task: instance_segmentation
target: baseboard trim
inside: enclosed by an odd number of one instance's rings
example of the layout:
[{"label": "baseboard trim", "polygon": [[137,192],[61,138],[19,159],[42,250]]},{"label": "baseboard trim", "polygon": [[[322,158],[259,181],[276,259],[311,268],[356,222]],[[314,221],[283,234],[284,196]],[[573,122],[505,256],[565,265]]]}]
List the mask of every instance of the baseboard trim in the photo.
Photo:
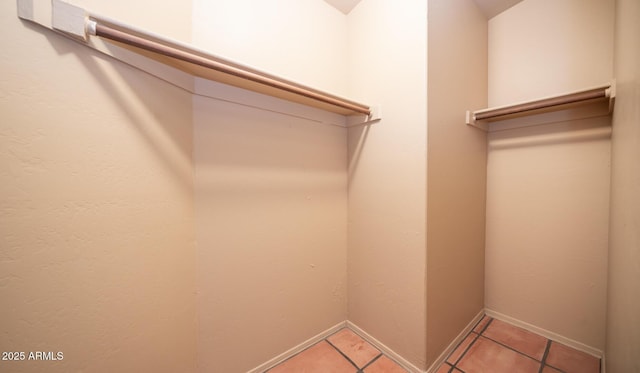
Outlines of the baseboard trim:
[{"label": "baseboard trim", "polygon": [[494,318],[511,324],[540,335],[557,342],[568,346],[586,353],[601,359],[603,358],[603,351],[566,337],[536,326],[503,314],[487,308],[485,308],[485,313],[489,316]]},{"label": "baseboard trim", "polygon": [[482,318],[485,314],[485,310],[483,308],[460,333],[454,339],[427,370],[426,373],[436,373],[441,364],[445,362],[446,358],[453,352],[460,342],[462,342],[475,326]]},{"label": "baseboard trim", "polygon": [[446,358],[469,333],[485,314],[491,317],[511,324],[584,352],[601,359],[601,372],[606,373],[606,362],[604,352],[598,349],[520,320],[486,308],[478,313],[471,321],[446,348],[426,371],[420,369],[352,322],[348,320],[341,322],[255,368],[251,369],[246,373],[262,373],[270,369],[330,336],[343,328],[347,327],[364,339],[411,373],[435,373]]},{"label": "baseboard trim", "polygon": [[300,344],[294,347],[272,359],[248,371],[247,373],[262,373],[269,369],[270,369],[301,352],[319,342],[343,328],[347,326],[347,322],[343,321]]},{"label": "baseboard trim", "polygon": [[393,360],[401,366],[406,370],[411,373],[426,373],[417,367],[397,353],[387,346],[382,343],[359,327],[352,322],[347,320],[347,327],[357,334],[365,340],[377,348],[382,352],[388,357]]}]

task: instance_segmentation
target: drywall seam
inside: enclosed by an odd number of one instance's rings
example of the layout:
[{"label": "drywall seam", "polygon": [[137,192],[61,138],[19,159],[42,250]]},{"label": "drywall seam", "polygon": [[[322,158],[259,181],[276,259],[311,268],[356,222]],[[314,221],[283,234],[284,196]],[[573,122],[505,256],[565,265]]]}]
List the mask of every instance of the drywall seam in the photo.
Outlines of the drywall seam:
[{"label": "drywall seam", "polygon": [[407,360],[390,348],[385,345],[356,325],[352,322],[347,320],[346,323],[347,327],[353,331],[365,340],[377,348],[386,355],[404,368],[411,373],[427,373],[420,369]]},{"label": "drywall seam", "polygon": [[343,321],[324,331],[281,354],[255,368],[248,371],[247,373],[261,373],[279,364],[303,351],[330,336],[346,326],[347,326],[347,321]]},{"label": "drywall seam", "polygon": [[436,373],[441,365],[445,362],[446,359],[455,349],[466,337],[473,329],[482,318],[485,314],[485,310],[483,308],[470,322],[454,339],[427,370],[426,373]]},{"label": "drywall seam", "polygon": [[598,358],[603,358],[603,351],[553,332],[533,325],[520,320],[489,309],[485,308],[486,315],[522,328],[557,342],[589,354]]}]

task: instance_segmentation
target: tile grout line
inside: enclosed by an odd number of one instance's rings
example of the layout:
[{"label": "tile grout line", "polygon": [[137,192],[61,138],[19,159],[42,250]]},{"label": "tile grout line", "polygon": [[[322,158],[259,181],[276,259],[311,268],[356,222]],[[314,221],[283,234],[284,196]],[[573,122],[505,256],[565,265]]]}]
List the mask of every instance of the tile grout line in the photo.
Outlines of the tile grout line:
[{"label": "tile grout line", "polygon": [[[492,322],[494,318],[490,318],[488,322],[483,327],[480,332],[480,333],[477,334],[474,332],[475,326],[467,335],[454,350],[454,353],[460,345],[461,344],[472,334],[476,334],[475,338],[452,365],[451,371],[455,368],[457,369],[456,365],[459,363],[471,347],[477,340],[479,338],[481,333],[485,331]],[[476,325],[476,326],[480,323],[481,323],[485,316],[486,317],[490,317],[485,315]]]},{"label": "tile grout line", "polygon": [[363,371],[367,368],[384,355],[381,351],[380,354],[375,357],[368,363],[363,366],[359,371]]},{"label": "tile grout line", "polygon": [[493,339],[482,334],[488,329],[488,328],[491,323],[494,319],[493,317],[482,330],[480,334],[480,336],[481,336],[486,339],[498,344],[508,349],[526,357],[535,361],[536,361],[540,362],[544,364],[544,360],[546,357],[547,348],[549,347],[551,340],[547,338],[548,342],[545,348],[545,352],[543,355],[543,360],[539,360],[524,353],[520,351],[516,350],[516,349],[501,342]]},{"label": "tile grout line", "polygon": [[551,340],[547,338],[547,342],[545,350],[541,361],[541,365],[538,373],[543,373],[544,368],[546,363],[546,359],[548,355],[550,348],[551,344]]},{"label": "tile grout line", "polygon": [[[476,334],[473,340],[465,349],[463,352],[455,362],[452,367],[456,367],[457,369],[456,365],[461,361],[468,351],[470,349],[480,336],[478,334],[471,332],[470,333],[465,339],[469,337],[471,334]],[[461,345],[464,341],[464,340],[460,342]]]},{"label": "tile grout line", "polygon": [[529,359],[533,360],[537,362],[541,362],[541,361],[524,353],[513,348],[503,343],[488,337],[484,336],[481,336],[484,338],[501,346],[519,354]]},{"label": "tile grout line", "polygon": [[450,364],[445,361],[444,365],[445,364],[449,366],[449,368],[447,372],[448,373],[453,373],[453,369],[454,369],[453,365]]},{"label": "tile grout line", "polygon": [[267,373],[276,367],[281,365],[313,347],[324,341],[332,347],[343,357],[352,365],[357,369],[356,373],[364,372],[364,369],[368,368],[371,365],[385,354],[381,352],[370,361],[361,368],[360,368],[344,353],[337,347],[328,340],[328,338],[338,333],[339,331],[332,334],[326,338],[310,346],[290,357],[281,362],[275,366],[268,369],[262,373]]},{"label": "tile grout line", "polygon": [[341,355],[350,363],[355,367],[357,371],[360,371],[360,368],[345,354],[338,348],[329,341],[328,338],[323,341],[325,341],[331,346]]},{"label": "tile grout line", "polygon": [[[533,360],[537,362],[541,362],[541,370],[544,365],[544,363],[521,352],[516,350],[511,347],[493,339],[482,335],[488,328],[494,319],[492,317],[482,329],[478,335],[472,330],[468,336],[472,334],[476,334],[476,337],[474,339],[464,351],[459,358],[458,358],[453,366],[453,368],[460,370],[464,373],[461,369],[457,366],[475,342],[481,337],[493,342],[514,352],[525,357]],[[547,345],[545,349],[545,353],[543,356],[543,362],[546,358],[546,351],[549,346],[551,341],[549,339]]]},{"label": "tile grout line", "polygon": [[556,370],[561,373],[567,373],[567,372],[561,369],[551,365],[547,364],[545,365]]},{"label": "tile grout line", "polygon": [[[477,341],[481,337],[500,346],[541,364],[537,373],[543,373],[546,366],[552,368],[560,373],[567,373],[567,372],[552,365],[550,365],[546,362],[550,351],[551,346],[554,341],[548,338],[547,339],[543,354],[540,360],[534,357],[528,355],[506,344],[488,337],[484,334],[495,318],[491,318],[483,328],[478,332],[475,331],[475,327],[468,333],[465,339],[472,334],[476,335],[474,339],[456,361],[453,365],[445,360],[444,364],[446,364],[450,366],[448,373],[453,373],[454,369],[460,372],[467,373],[458,366],[469,350]],[[599,372],[602,372],[602,359],[599,359]],[[462,342],[453,350],[455,352]],[[482,318],[478,323],[482,322]]]},{"label": "tile grout line", "polygon": [[[480,334],[484,333],[491,323],[493,322],[494,318],[490,317],[490,320],[489,320],[477,334],[482,335]],[[486,316],[484,317],[489,317],[489,316],[484,315]],[[479,323],[482,321],[481,319]],[[473,330],[472,331],[473,333]]]}]

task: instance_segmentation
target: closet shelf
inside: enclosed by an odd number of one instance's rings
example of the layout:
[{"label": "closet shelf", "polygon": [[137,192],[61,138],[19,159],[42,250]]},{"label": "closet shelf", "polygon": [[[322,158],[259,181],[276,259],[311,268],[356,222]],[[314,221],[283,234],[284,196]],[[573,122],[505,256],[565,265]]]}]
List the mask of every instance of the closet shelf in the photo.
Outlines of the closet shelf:
[{"label": "closet shelf", "polygon": [[[83,9],[59,0],[18,0],[18,17],[40,24],[122,61],[158,76],[160,71],[139,62],[129,54],[117,53],[110,47],[93,39],[108,39],[111,44],[195,77],[199,77],[324,110],[346,116],[353,115],[366,116],[365,121],[380,119],[372,116],[372,110],[369,106],[318,90],[220,57],[186,44],[139,29],[111,19],[90,13]],[[163,79],[172,82],[172,76],[159,76]],[[177,85],[195,92],[182,84]]]},{"label": "closet shelf", "polygon": [[490,130],[489,123],[499,121],[516,118],[569,109],[584,105],[597,104],[608,101],[608,113],[612,112],[615,96],[615,82],[592,88],[572,92],[531,101],[517,103],[511,105],[466,112],[466,124],[479,128],[486,131]]}]

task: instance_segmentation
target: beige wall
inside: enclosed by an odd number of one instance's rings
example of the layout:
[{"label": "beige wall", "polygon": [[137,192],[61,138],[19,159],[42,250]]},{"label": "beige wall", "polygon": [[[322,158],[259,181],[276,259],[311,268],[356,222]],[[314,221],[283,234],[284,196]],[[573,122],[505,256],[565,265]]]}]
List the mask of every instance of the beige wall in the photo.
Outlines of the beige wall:
[{"label": "beige wall", "polygon": [[611,210],[610,232],[606,354],[607,373],[640,372],[640,360],[637,355],[640,350],[640,206],[640,170],[637,163],[640,157],[640,68],[640,2],[633,0],[618,0],[616,4],[615,73],[617,84],[616,106],[613,118],[612,155]]},{"label": "beige wall", "polygon": [[241,372],[253,368],[346,319],[346,129],[202,97],[195,97],[196,226],[198,246],[199,330],[198,346],[200,371]]},{"label": "beige wall", "polygon": [[[598,350],[604,349],[609,195],[610,117],[600,117],[491,133],[489,137],[487,180],[486,276],[486,306],[490,309]],[[592,0],[550,1],[526,0],[489,21],[489,105],[497,105],[544,95],[579,89],[610,80],[612,76],[613,1]]]},{"label": "beige wall", "polygon": [[266,1],[248,0],[193,0],[193,44],[219,55],[316,88],[341,95],[347,94],[348,80],[346,65],[347,49],[347,17],[342,13],[321,0],[270,0]]},{"label": "beige wall", "polygon": [[428,126],[427,249],[427,364],[431,364],[484,307],[484,270],[485,202],[487,139],[486,133],[464,124],[465,111],[486,107],[487,83],[487,20],[473,0],[429,0],[428,45]]},{"label": "beige wall", "polygon": [[[64,360],[55,362],[1,362],[0,371],[15,372],[195,372],[195,290],[193,229],[191,95],[150,76],[17,18],[15,0],[0,3],[0,114],[0,299],[0,351],[63,351]],[[169,33],[187,40],[190,30],[189,5],[174,1],[155,9],[154,16],[175,22]],[[128,16],[128,1],[109,3],[108,16]],[[164,30],[163,24],[156,24],[158,32]],[[92,2],[77,2],[88,7]]]},{"label": "beige wall", "polygon": [[489,23],[489,66],[488,70],[489,86],[488,103],[490,107],[505,105],[586,88],[603,84],[612,79],[613,59],[613,42],[614,0],[524,0],[506,11],[491,19]]},{"label": "beige wall", "polygon": [[127,24],[187,43],[191,43],[192,27],[192,14],[194,6],[192,1],[187,1],[173,0],[165,2],[163,2],[161,7],[156,0],[111,1],[97,0],[64,0],[67,2],[79,6],[88,10],[92,13],[112,18]]},{"label": "beige wall", "polygon": [[[235,103],[203,97],[194,97],[196,193],[196,229],[198,252],[198,310],[199,316],[198,367],[201,372],[243,372],[258,366],[306,340],[347,319],[347,147],[346,128],[321,123],[327,113],[311,115],[312,120],[302,119],[295,104],[269,105],[270,99],[198,80],[201,90],[212,96],[225,97],[240,92],[236,97],[253,97],[254,101]],[[279,13],[285,3],[228,0],[224,1],[197,2],[193,31],[194,40],[218,53],[275,73],[286,70],[302,82],[314,83],[319,71],[332,78],[322,82],[336,92],[346,83],[332,75],[332,64],[326,64],[326,53],[339,59],[330,63],[342,64],[335,73],[338,78],[345,69],[343,52],[345,16],[322,1],[287,2],[287,11]],[[299,34],[309,33],[314,29],[316,42],[300,43]]]},{"label": "beige wall", "polygon": [[487,203],[486,279],[486,302],[487,308],[598,349],[603,349],[606,299],[606,277],[609,176],[609,117],[576,122],[569,122],[494,133],[489,136]]},{"label": "beige wall", "polygon": [[[74,2],[92,10],[183,41],[297,81],[383,107],[382,122],[350,129],[324,124],[324,115],[314,111],[303,119],[296,104],[281,104],[277,111],[260,109],[268,100],[252,94],[256,105],[190,95],[161,81],[17,19],[13,1],[2,4],[1,22],[0,137],[0,246],[0,296],[9,302],[0,312],[1,350],[64,352],[64,361],[47,363],[12,363],[11,371],[172,372],[247,371],[347,318],[420,368],[425,369],[483,306],[484,181],[487,176],[486,305],[491,309],[600,349],[604,348],[604,327],[609,198],[609,119],[605,117],[494,133],[489,138],[488,172],[485,176],[485,134],[462,124],[464,110],[485,106],[485,70],[489,71],[489,105],[498,105],[607,82],[612,76],[613,1],[525,1],[489,22],[489,63],[486,67],[486,22],[470,0],[430,1],[427,31],[427,1],[363,1],[347,17],[319,0],[237,1],[196,1],[186,4],[166,4],[147,13],[149,2],[102,2],[91,0]],[[637,50],[633,50],[638,6],[621,0],[617,74],[621,83],[614,136],[610,293],[608,346],[613,373],[636,369],[631,352],[637,344],[634,283],[634,233],[624,228],[637,212],[631,200],[638,186],[628,162],[635,154],[631,124],[637,117]],[[213,84],[204,90],[225,97],[222,87]],[[459,74],[448,73],[460,62]]]},{"label": "beige wall", "polygon": [[383,119],[378,123],[368,126],[355,127],[349,130],[349,181],[348,270],[349,320],[420,368],[425,369],[425,325],[426,321],[425,298],[425,255],[426,97],[426,2],[414,0],[404,2],[363,0],[349,15],[349,58],[350,96],[361,101],[381,105]]}]

